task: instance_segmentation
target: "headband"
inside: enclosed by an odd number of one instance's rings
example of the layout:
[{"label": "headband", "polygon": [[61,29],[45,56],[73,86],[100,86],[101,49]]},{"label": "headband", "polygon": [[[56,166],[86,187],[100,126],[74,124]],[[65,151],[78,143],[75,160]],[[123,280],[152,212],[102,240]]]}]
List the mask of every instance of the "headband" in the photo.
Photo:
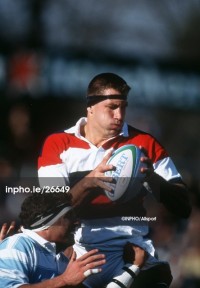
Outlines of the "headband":
[{"label": "headband", "polygon": [[109,95],[95,95],[87,96],[86,98],[87,102],[87,106],[93,105],[99,102],[109,99],[114,99],[127,100],[127,96],[126,95],[116,94],[113,94]]},{"label": "headband", "polygon": [[48,228],[52,225],[61,217],[72,209],[72,207],[70,206],[66,206],[66,203],[64,203],[46,212],[46,211],[42,214],[38,215],[36,218],[37,221],[32,224],[31,224],[29,229],[36,232],[44,230]]}]

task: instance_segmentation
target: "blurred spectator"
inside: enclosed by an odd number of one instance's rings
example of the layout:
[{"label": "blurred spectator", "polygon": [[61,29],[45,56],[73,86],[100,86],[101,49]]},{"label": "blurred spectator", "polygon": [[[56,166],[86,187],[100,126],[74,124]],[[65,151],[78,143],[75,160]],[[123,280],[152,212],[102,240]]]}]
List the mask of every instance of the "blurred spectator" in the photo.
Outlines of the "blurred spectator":
[{"label": "blurred spectator", "polygon": [[31,176],[36,175],[34,171],[34,165],[36,161],[37,154],[36,145],[36,140],[34,136],[33,132],[31,128],[31,117],[30,112],[26,104],[18,103],[11,107],[8,116],[8,121],[7,142],[8,146],[12,152],[12,157],[13,163],[20,176],[23,171],[27,170],[26,171],[26,176]]},{"label": "blurred spectator", "polygon": [[23,51],[23,50],[14,54],[10,61],[8,69],[9,79],[8,78],[10,91],[14,91],[14,95],[12,92],[12,96],[21,93],[37,94],[38,88],[40,91],[39,78],[39,71],[40,67],[39,62],[39,58],[38,53],[29,51]]},{"label": "blurred spectator", "polygon": [[3,143],[0,143],[0,207],[4,207],[2,206],[4,205],[6,196],[5,191],[5,187],[6,183],[10,183],[14,180],[16,172],[13,166],[10,158],[8,154],[8,150]]},{"label": "blurred spectator", "polygon": [[1,221],[15,220],[18,214],[21,203],[27,195],[22,193],[15,194],[6,192],[6,187],[18,187],[20,184],[24,187],[29,187],[35,181],[37,176],[36,167],[36,161],[38,153],[37,140],[32,130],[31,123],[31,114],[28,105],[22,102],[18,102],[12,104],[7,116],[6,131],[4,131],[5,136],[0,147],[1,152],[0,155],[0,174],[1,172],[0,188]]}]

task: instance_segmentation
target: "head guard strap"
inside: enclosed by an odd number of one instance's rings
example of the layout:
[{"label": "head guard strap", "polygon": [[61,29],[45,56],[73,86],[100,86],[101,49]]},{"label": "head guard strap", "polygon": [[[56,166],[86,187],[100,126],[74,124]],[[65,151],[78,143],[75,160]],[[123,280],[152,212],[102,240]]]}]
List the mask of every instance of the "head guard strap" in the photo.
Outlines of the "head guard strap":
[{"label": "head guard strap", "polygon": [[39,231],[44,230],[51,226],[52,225],[61,217],[72,209],[72,207],[68,205],[65,204],[67,203],[62,203],[64,204],[61,204],[48,211],[46,211],[42,214],[38,215],[35,219],[35,222],[30,225],[29,229],[36,231]]},{"label": "head guard strap", "polygon": [[127,96],[126,95],[116,94],[112,94],[110,95],[95,95],[87,96],[87,106],[90,106],[102,101],[109,99],[116,99],[123,100],[127,100]]}]

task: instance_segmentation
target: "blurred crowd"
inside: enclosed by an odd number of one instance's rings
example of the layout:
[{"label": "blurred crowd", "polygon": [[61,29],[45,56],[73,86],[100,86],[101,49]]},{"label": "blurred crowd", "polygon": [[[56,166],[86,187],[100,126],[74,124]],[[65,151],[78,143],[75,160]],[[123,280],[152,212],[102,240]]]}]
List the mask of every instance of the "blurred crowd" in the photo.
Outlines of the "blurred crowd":
[{"label": "blurred crowd", "polygon": [[[150,197],[146,199],[148,214],[154,216],[156,211],[157,219],[156,223],[151,223],[151,236],[157,248],[159,257],[170,262],[174,279],[171,288],[200,287],[200,220],[199,162],[200,154],[199,149],[200,145],[197,131],[200,120],[199,116],[185,112],[158,110],[150,111],[146,108],[129,107],[127,113],[127,121],[138,128],[151,133],[167,148],[183,177],[190,189],[190,198],[193,208],[191,216],[188,220],[182,220],[178,219],[165,210],[161,205],[157,203]],[[13,220],[17,220],[19,208],[23,200],[27,195],[26,193],[6,193],[6,187],[26,186],[37,185],[37,160],[44,138],[51,132],[61,130],[69,126],[80,116],[79,111],[84,116],[85,106],[80,102],[73,106],[68,98],[65,102],[61,101],[59,107],[58,102],[51,99],[51,108],[48,99],[42,102],[38,100],[37,105],[34,109],[28,101],[16,101],[4,106],[6,110],[1,118],[0,159],[0,224]],[[62,116],[61,118],[58,111],[62,111]],[[54,114],[51,112],[57,107]],[[70,113],[64,111],[69,111],[70,108]]]}]

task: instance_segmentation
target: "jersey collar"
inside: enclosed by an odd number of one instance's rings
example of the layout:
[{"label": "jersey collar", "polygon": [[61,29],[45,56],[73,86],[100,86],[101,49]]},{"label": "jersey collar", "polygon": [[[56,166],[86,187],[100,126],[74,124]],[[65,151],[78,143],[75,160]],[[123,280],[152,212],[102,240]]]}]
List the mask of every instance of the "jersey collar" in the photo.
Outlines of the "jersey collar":
[{"label": "jersey collar", "polygon": [[[87,118],[85,117],[83,117],[79,119],[75,125],[75,126],[72,127],[64,131],[65,132],[67,133],[74,134],[77,138],[84,139],[82,138],[86,139],[81,135],[80,131],[81,126],[85,125],[87,122]],[[128,137],[129,136],[128,131],[128,126],[126,122],[124,122],[122,129],[118,136]]]},{"label": "jersey collar", "polygon": [[50,252],[54,254],[56,254],[56,244],[54,242],[50,242],[45,239],[39,235],[35,232],[28,229],[26,229],[22,227],[21,229],[23,233],[24,234],[28,236],[38,243],[39,244]]}]

